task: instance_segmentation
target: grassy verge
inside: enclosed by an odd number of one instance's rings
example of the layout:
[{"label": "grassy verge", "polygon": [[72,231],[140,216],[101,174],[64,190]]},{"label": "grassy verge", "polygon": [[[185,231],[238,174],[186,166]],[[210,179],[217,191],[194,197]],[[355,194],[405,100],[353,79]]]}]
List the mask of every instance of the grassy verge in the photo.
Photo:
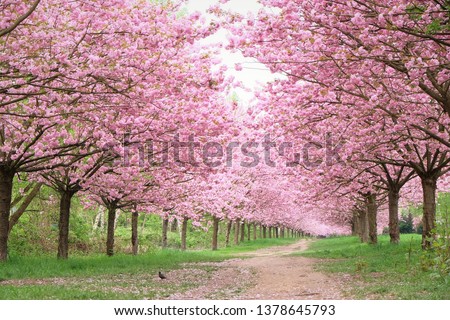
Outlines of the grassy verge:
[{"label": "grassy verge", "polygon": [[446,283],[440,279],[433,278],[430,273],[422,270],[420,266],[420,257],[422,253],[420,249],[421,236],[417,235],[402,235],[401,243],[397,245],[390,245],[388,236],[380,236],[378,245],[373,246],[361,243],[357,237],[347,237],[323,239],[312,243],[308,251],[298,254],[304,256],[326,259],[319,265],[319,269],[326,272],[337,273],[342,280],[347,284],[346,294],[350,297],[357,299],[450,299],[450,284]]},{"label": "grassy verge", "polygon": [[6,264],[0,264],[0,299],[139,299],[146,298],[150,299],[164,297],[178,291],[184,291],[198,285],[198,279],[184,278],[175,283],[159,281],[156,275],[158,271],[171,272],[183,268],[192,268],[192,273],[199,272],[205,277],[210,277],[215,269],[209,266],[189,266],[189,264],[200,262],[217,262],[234,257],[237,253],[256,250],[261,248],[294,243],[295,239],[259,239],[254,241],[242,243],[238,246],[234,246],[216,251],[206,250],[197,251],[159,250],[136,256],[121,254],[110,257],[102,255],[74,256],[66,261],[59,261],[53,257],[12,257]]}]

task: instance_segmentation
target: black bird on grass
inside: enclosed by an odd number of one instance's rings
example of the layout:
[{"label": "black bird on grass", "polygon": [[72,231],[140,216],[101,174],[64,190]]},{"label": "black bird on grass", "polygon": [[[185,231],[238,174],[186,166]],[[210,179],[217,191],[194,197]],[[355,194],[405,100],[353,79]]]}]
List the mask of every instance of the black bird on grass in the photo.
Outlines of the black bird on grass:
[{"label": "black bird on grass", "polygon": [[160,279],[164,279],[162,280],[167,279],[165,275],[160,271],[159,271],[158,275]]}]

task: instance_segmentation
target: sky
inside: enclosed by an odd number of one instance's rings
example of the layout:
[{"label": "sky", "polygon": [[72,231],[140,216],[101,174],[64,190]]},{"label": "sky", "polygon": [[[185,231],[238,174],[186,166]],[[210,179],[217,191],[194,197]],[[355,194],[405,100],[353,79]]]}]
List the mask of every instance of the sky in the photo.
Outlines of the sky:
[{"label": "sky", "polygon": [[[275,79],[275,76],[263,65],[259,63],[254,59],[250,58],[245,58],[241,53],[232,53],[223,49],[221,56],[222,60],[229,68],[228,74],[233,75],[237,80],[241,82],[252,91],[249,92],[239,89],[235,89],[241,103],[245,104],[249,104],[253,97],[253,91],[264,84]],[[242,14],[250,12],[257,13],[262,6],[255,0],[231,0],[223,7]],[[204,14],[210,6],[219,2],[219,0],[190,0],[188,4],[188,10],[191,12],[198,11]],[[227,39],[227,31],[221,30],[210,38],[210,42],[219,42],[226,43]],[[234,67],[237,63],[241,64],[244,69],[241,71],[236,71]]]}]

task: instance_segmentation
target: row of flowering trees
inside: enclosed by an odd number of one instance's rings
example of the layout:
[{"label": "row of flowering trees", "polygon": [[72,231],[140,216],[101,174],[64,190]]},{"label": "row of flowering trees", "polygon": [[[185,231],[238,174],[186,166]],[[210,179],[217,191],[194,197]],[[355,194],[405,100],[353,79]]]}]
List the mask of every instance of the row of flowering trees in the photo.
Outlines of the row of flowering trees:
[{"label": "row of flowering trees", "polygon": [[[283,229],[301,230],[315,234],[347,233],[351,224],[364,241],[376,243],[380,221],[387,215],[391,242],[399,242],[398,213],[401,202],[423,202],[423,247],[428,247],[436,219],[436,193],[439,187],[445,189],[450,163],[449,147],[450,101],[448,22],[449,9],[446,1],[369,1],[333,2],[322,0],[260,0],[264,7],[257,15],[243,16],[214,7],[210,10],[221,18],[209,23],[199,13],[182,14],[183,1],[109,0],[72,1],[52,0],[5,1],[0,6],[0,259],[7,260],[8,235],[23,210],[16,210],[12,191],[17,178],[30,181],[31,194],[44,183],[60,194],[58,258],[67,258],[71,200],[78,194],[87,205],[104,205],[108,213],[107,254],[114,254],[114,223],[118,208],[132,212],[133,250],[137,251],[137,218],[140,213],[157,213],[166,221],[173,216],[183,222],[184,233],[189,218],[197,224],[206,216],[212,216],[216,236],[219,221],[224,219]],[[230,31],[229,49],[236,50],[265,64],[271,71],[285,76],[256,93],[257,103],[243,116],[236,103],[226,98],[233,84],[217,57],[220,47],[201,44],[222,26]]]},{"label": "row of flowering trees", "polygon": [[[320,206],[337,201],[346,205],[345,211],[333,210],[336,219],[353,214],[356,220],[362,216],[365,222],[359,224],[368,229],[367,240],[376,244],[377,226],[377,209],[387,202],[391,243],[399,242],[398,218],[399,198],[402,193],[404,201],[419,201],[423,203],[423,247],[429,247],[436,219],[436,194],[439,181],[444,190],[450,162],[449,152],[450,96],[448,22],[449,10],[448,1],[374,0],[369,1],[285,0],[261,0],[264,7],[256,16],[243,16],[215,8],[213,12],[227,18],[232,35],[229,47],[266,65],[272,72],[284,74],[286,78],[270,84],[259,95],[259,109],[256,114],[265,113],[262,126],[300,145],[315,142],[317,162],[308,168],[297,167],[292,173],[300,178],[308,177],[310,183],[305,189],[305,196]],[[318,140],[326,134],[346,144],[339,151],[339,165],[333,165],[326,161],[325,145]],[[417,196],[415,184],[422,186],[422,198]]]},{"label": "row of flowering trees", "polygon": [[[44,1],[1,1],[0,46],[0,191],[0,260],[6,260],[14,177],[18,175],[47,184],[60,194],[60,208],[58,256],[66,259],[68,255],[68,236],[71,198],[78,193],[84,193],[86,198],[103,205],[108,209],[108,222],[114,221],[115,211],[119,208],[136,208],[153,205],[157,206],[164,189],[185,179],[189,172],[179,166],[163,167],[132,154],[128,158],[125,153],[133,148],[143,146],[146,141],[171,141],[175,133],[180,129],[196,134],[208,135],[222,129],[221,124],[227,113],[219,95],[226,84],[222,69],[213,68],[216,62],[212,51],[200,46],[197,42],[217,30],[215,25],[201,26],[198,14],[179,16],[180,3],[174,2],[160,3],[144,1]],[[113,229],[108,227],[108,253],[112,255]]]},{"label": "row of flowering trees", "polygon": [[[19,1],[6,0],[0,3],[0,259],[7,260],[9,232],[20,216],[14,207],[13,188],[18,178],[29,181],[30,188],[46,184],[60,195],[58,258],[67,259],[69,252],[68,243],[71,201],[78,194],[88,206],[94,204],[104,206],[108,212],[107,255],[114,254],[114,223],[118,208],[133,212],[133,250],[137,250],[137,219],[139,212],[160,214],[165,220],[172,211],[182,222],[190,219],[198,221],[207,213],[221,219],[244,219],[272,224],[294,224],[289,207],[280,195],[272,199],[276,189],[264,190],[262,183],[251,173],[218,169],[208,161],[199,165],[193,159],[200,151],[186,148],[184,139],[193,136],[207,144],[213,137],[224,146],[243,128],[235,119],[236,104],[225,99],[230,82],[225,75],[225,68],[220,66],[215,47],[204,47],[201,42],[220,27],[217,23],[205,24],[199,13],[181,14],[183,1],[152,2],[143,0],[69,1],[51,0]],[[283,216],[277,218],[274,209],[277,205]],[[218,156],[208,151],[212,162]]]}]

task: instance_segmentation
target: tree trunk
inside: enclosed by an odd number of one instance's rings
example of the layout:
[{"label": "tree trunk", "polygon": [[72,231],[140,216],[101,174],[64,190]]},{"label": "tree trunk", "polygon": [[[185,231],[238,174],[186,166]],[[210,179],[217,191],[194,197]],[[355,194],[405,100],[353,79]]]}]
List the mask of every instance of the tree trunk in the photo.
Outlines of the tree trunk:
[{"label": "tree trunk", "polygon": [[359,213],[360,224],[361,230],[361,234],[360,236],[361,242],[366,243],[370,242],[369,241],[369,226],[367,210],[360,210]]},{"label": "tree trunk", "polygon": [[213,217],[213,228],[212,245],[212,250],[217,250],[218,248],[218,239],[219,225],[220,219],[217,217]]},{"label": "tree trunk", "polygon": [[256,240],[257,238],[257,227],[256,223],[253,223],[253,240]]},{"label": "tree trunk", "polygon": [[240,219],[237,219],[235,222],[234,240],[234,244],[237,245],[239,244],[239,236],[240,232],[239,234],[240,228]]},{"label": "tree trunk", "polygon": [[116,209],[117,209],[115,205],[112,205],[108,207],[108,215],[107,234],[106,249],[106,253],[109,257],[114,255],[114,237],[115,229],[116,213]]},{"label": "tree trunk", "polygon": [[10,211],[11,207],[12,195],[14,172],[11,172],[4,169],[0,169],[0,261],[6,261],[8,256],[8,248],[9,226]]},{"label": "tree trunk", "polygon": [[282,227],[281,228],[280,233],[280,237],[283,238],[285,237],[285,230],[284,226]]},{"label": "tree trunk", "polygon": [[133,210],[132,215],[132,223],[131,221],[132,229],[132,234],[131,238],[132,246],[132,253],[133,255],[137,255],[138,253],[138,223],[139,213],[135,210]]},{"label": "tree trunk", "polygon": [[186,216],[183,220],[182,224],[181,237],[181,250],[185,251],[187,248],[187,242],[186,244],[187,236],[187,231],[188,219]]},{"label": "tree trunk", "polygon": [[230,219],[227,224],[226,235],[226,247],[228,247],[229,246],[231,230],[232,228],[232,222]]},{"label": "tree trunk", "polygon": [[431,247],[431,243],[430,238],[433,236],[431,232],[435,227],[436,205],[436,196],[437,180],[433,178],[423,178],[421,179],[423,191],[423,216],[422,220],[423,224],[422,243],[422,248],[426,249]]},{"label": "tree trunk", "polygon": [[60,190],[60,205],[59,226],[58,224],[59,230],[58,250],[57,257],[59,259],[68,259],[68,247],[69,227],[71,200],[75,193],[74,191]]},{"label": "tree trunk", "polygon": [[240,242],[244,242],[245,240],[245,222],[244,220],[240,226],[240,230],[241,234],[240,238]]},{"label": "tree trunk", "polygon": [[275,238],[279,238],[279,228],[277,227],[275,227]]},{"label": "tree trunk", "polygon": [[368,214],[369,232],[369,243],[372,244],[377,244],[377,211],[376,196],[373,194],[369,194],[367,198],[367,210]]},{"label": "tree trunk", "polygon": [[247,223],[247,240],[250,241],[251,239],[251,224],[249,223]]},{"label": "tree trunk", "polygon": [[270,226],[268,230],[268,237],[271,238],[272,238],[272,229],[274,229]]},{"label": "tree trunk", "polygon": [[357,236],[361,237],[361,233],[360,220],[359,212],[356,210],[354,210],[353,213],[352,222],[351,220],[352,234],[353,236]]},{"label": "tree trunk", "polygon": [[399,222],[399,194],[398,189],[390,188],[388,195],[389,209],[389,225],[390,243],[394,244],[398,244],[400,239]]},{"label": "tree trunk", "polygon": [[267,233],[267,227],[265,226],[262,227],[263,233],[263,238],[266,239]]},{"label": "tree trunk", "polygon": [[162,228],[162,242],[161,244],[162,248],[167,248],[167,236],[169,223],[169,219],[168,218],[164,218],[166,219],[163,219]]},{"label": "tree trunk", "polygon": [[263,233],[263,228],[262,224],[259,224],[259,238],[262,239],[263,238],[263,234],[262,231]]}]

